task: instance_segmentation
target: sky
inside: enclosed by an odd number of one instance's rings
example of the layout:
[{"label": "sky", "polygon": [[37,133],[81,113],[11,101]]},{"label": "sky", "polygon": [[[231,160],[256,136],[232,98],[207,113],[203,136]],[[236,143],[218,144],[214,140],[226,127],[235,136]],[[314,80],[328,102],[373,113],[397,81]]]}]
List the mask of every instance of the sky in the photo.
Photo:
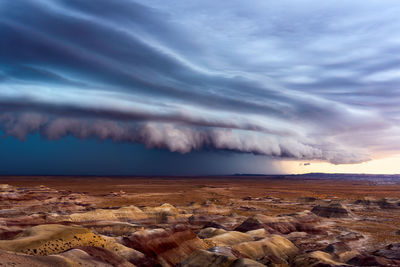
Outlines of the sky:
[{"label": "sky", "polygon": [[315,0],[249,1],[218,1],[104,0],[91,1],[73,0],[0,1],[0,174],[59,174],[182,175],[252,173],[356,172],[367,173],[400,173],[400,87],[400,2],[395,0],[319,1]]}]

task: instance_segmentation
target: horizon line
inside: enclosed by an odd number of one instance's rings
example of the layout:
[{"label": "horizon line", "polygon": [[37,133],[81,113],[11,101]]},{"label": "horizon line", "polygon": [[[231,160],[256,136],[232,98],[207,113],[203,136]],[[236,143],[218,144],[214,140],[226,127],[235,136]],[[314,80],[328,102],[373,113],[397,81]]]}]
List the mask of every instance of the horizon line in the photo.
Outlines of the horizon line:
[{"label": "horizon line", "polygon": [[192,174],[188,175],[172,174],[128,174],[124,175],[114,174],[0,174],[0,178],[15,177],[127,177],[125,178],[133,177],[131,178],[138,177],[194,177],[246,177],[279,176],[281,177],[286,176],[296,176],[319,175],[335,175],[344,176],[348,175],[363,176],[400,176],[400,173],[391,174],[373,173],[334,173],[312,172],[307,173],[277,174],[244,173],[224,174]]}]

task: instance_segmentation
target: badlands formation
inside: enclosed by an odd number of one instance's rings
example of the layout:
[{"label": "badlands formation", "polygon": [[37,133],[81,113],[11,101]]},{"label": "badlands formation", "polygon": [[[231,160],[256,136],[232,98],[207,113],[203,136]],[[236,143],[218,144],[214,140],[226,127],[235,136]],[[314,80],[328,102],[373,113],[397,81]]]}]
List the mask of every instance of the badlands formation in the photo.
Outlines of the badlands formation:
[{"label": "badlands formation", "polygon": [[190,178],[186,179],[136,178],[16,178],[1,178],[0,196],[0,266],[154,266],[209,267],[306,266],[400,266],[400,202],[398,185],[380,185],[359,181],[327,182],[241,178]]}]

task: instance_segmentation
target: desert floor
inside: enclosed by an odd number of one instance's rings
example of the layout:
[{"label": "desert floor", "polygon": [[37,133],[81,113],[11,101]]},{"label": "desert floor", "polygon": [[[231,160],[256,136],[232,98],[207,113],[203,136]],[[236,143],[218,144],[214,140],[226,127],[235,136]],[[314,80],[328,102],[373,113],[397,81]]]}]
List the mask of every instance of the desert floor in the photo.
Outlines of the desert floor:
[{"label": "desert floor", "polygon": [[[306,266],[310,253],[317,251],[328,251],[330,260],[342,263],[362,262],[363,258],[355,255],[368,253],[379,260],[397,260],[392,258],[386,258],[376,251],[389,245],[400,242],[400,184],[379,184],[370,181],[282,178],[244,177],[234,176],[230,177],[0,177],[2,188],[1,202],[2,234],[4,241],[0,240],[0,249],[5,249],[1,242],[16,242],[29,228],[44,224],[75,225],[89,229],[96,234],[117,238],[125,238],[125,242],[117,242],[138,250],[157,263],[143,263],[143,267],[158,264],[166,266],[177,264],[177,260],[166,259],[154,254],[149,255],[132,245],[136,237],[130,237],[137,229],[145,230],[174,227],[179,224],[186,225],[211,247],[219,242],[201,232],[205,228],[218,228],[230,231],[247,232],[258,228],[248,224],[249,218],[255,218],[259,227],[272,234],[279,234],[294,244],[299,250],[294,259],[284,259],[290,266],[298,264]],[[329,251],[326,246],[337,243],[344,243],[350,248],[342,251]],[[135,208],[140,214],[122,216],[120,210],[126,207]],[[189,254],[179,258],[179,263],[184,267],[186,262],[180,263],[185,258],[188,267],[190,260]],[[18,247],[10,251],[33,255]],[[268,266],[266,259],[253,259]],[[128,223],[123,227],[109,221]],[[139,264],[137,259],[128,262]],[[98,218],[101,211],[105,218]],[[107,221],[108,229],[103,228]],[[61,250],[56,253],[66,253]],[[303,230],[302,224],[307,225]]]}]

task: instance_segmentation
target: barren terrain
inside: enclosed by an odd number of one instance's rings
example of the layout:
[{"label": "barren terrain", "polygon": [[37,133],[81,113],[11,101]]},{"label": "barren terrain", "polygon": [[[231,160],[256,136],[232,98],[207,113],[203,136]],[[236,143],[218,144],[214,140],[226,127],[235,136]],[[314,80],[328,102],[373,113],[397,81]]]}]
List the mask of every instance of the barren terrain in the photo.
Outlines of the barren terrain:
[{"label": "barren terrain", "polygon": [[400,183],[377,183],[370,180],[348,179],[317,179],[294,177],[255,177],[233,176],[229,177],[18,177],[0,177],[0,265],[12,266],[205,266],[400,266]]}]

